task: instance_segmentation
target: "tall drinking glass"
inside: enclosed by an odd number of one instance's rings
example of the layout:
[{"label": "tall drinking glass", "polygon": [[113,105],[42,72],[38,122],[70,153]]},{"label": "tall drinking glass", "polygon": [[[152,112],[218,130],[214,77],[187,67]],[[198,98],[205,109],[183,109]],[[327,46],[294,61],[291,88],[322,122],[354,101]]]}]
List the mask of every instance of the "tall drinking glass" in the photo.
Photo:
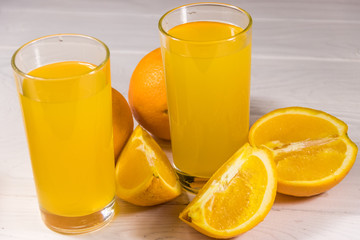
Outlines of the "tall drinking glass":
[{"label": "tall drinking glass", "polygon": [[63,34],[43,37],[32,41],[19,48],[12,57],[12,64],[20,100],[27,137],[33,172],[41,214],[46,225],[52,230],[67,234],[88,232],[99,228],[109,221],[114,213],[114,198],[115,194],[114,165],[112,126],[112,109],[109,52],[108,47],[100,41],[89,36],[70,34]]},{"label": "tall drinking glass", "polygon": [[195,193],[219,167],[239,148],[247,141],[249,125],[250,64],[251,60],[251,32],[252,20],[248,13],[238,7],[219,3],[198,3],[181,6],[170,11],[161,17],[159,24],[161,47],[165,69],[166,85],[170,122],[171,138],[174,164],[180,180],[184,188]]}]

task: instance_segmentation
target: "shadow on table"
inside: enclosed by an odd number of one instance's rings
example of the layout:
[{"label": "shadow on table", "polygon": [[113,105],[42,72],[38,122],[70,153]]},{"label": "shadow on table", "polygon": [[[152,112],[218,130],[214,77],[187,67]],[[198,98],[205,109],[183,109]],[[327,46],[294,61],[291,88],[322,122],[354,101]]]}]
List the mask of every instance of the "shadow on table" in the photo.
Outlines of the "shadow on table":
[{"label": "shadow on table", "polygon": [[113,230],[118,232],[119,240],[121,235],[125,239],[197,239],[201,240],[204,239],[211,239],[199,233],[181,221],[178,216],[183,209],[184,209],[191,199],[185,191],[180,196],[173,200],[166,203],[154,206],[148,207],[135,206],[120,199],[117,199],[117,205],[116,214],[113,221],[109,224]]},{"label": "shadow on table", "polygon": [[321,196],[323,197],[327,194],[326,192],[324,193],[309,197],[301,197],[291,196],[279,193],[277,193],[275,201],[275,204],[280,204],[285,205],[289,204],[293,205],[294,203],[301,204],[310,202],[314,200],[316,200],[316,198]]}]

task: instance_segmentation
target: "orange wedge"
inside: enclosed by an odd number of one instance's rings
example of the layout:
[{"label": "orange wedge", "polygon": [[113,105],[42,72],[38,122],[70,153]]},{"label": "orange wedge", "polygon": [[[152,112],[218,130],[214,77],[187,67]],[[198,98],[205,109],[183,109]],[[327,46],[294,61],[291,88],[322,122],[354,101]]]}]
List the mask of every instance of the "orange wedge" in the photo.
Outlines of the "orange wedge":
[{"label": "orange wedge", "polygon": [[160,204],[168,201],[180,195],[181,193],[181,188],[176,175],[168,159],[163,151],[153,138],[140,126],[137,126],[133,132],[121,153],[116,165],[116,193],[118,197],[126,201],[139,206],[150,206]]},{"label": "orange wedge", "polygon": [[272,160],[271,152],[266,149],[252,147],[246,143],[242,148],[235,153],[210,179],[191,202],[181,213],[179,217],[181,220],[200,232],[208,236],[218,238],[230,238],[245,232],[249,230],[262,221],[270,210],[274,201],[276,193],[276,175],[275,166]]},{"label": "orange wedge", "polygon": [[312,109],[299,107],[289,107],[275,110],[265,115],[255,122],[251,128],[249,134],[249,141],[252,146],[265,146],[273,152],[278,174],[278,192],[295,196],[310,196],[318,194],[328,190],[340,182],[350,170],[354,163],[357,152],[357,146],[347,137],[347,125],[342,121],[324,112]]}]

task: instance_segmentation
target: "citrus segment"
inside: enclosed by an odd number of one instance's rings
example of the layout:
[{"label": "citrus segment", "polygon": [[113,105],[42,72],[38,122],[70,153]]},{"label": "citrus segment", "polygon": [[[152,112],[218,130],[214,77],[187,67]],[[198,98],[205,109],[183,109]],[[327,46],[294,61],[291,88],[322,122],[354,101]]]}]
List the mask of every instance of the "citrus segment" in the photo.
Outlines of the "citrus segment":
[{"label": "citrus segment", "polygon": [[246,144],[237,152],[215,173],[186,208],[180,214],[180,219],[202,233],[211,237],[220,238],[229,238],[237,235],[249,230],[262,221],[270,210],[275,198],[276,190],[276,173],[271,153],[265,149],[251,147],[249,144]]},{"label": "citrus segment", "polygon": [[170,163],[165,154],[156,142],[141,126],[137,126],[128,141],[120,155],[120,156],[116,165],[116,181],[117,187],[116,191],[118,197],[133,204],[143,206],[150,206],[166,202],[178,196],[182,192],[175,173],[170,164]]},{"label": "citrus segment", "polygon": [[309,139],[320,139],[326,137],[334,137],[345,134],[347,130],[347,125],[340,120],[326,113],[312,109],[300,107],[292,107],[288,108],[278,109],[265,115],[255,122],[251,128],[249,134],[249,142],[254,146],[259,146],[263,144],[267,145],[276,142],[280,142],[284,144],[303,141]]},{"label": "citrus segment", "polygon": [[295,196],[312,196],[323,192],[331,188],[340,182],[344,178],[351,168],[354,163],[357,152],[357,146],[347,137],[347,125],[340,120],[326,113],[313,109],[297,107],[278,109],[265,115],[256,122],[251,128],[249,134],[249,142],[254,146],[265,146],[273,152],[278,174],[278,192]]},{"label": "citrus segment", "polygon": [[356,145],[350,141],[349,137],[343,136],[338,138],[334,138],[318,146],[312,146],[290,153],[282,152],[280,149],[275,151],[275,160],[277,163],[277,169],[279,177],[278,184],[278,191],[289,195],[300,196],[312,196],[324,192],[338,184],[348,173],[354,163],[357,151]]}]

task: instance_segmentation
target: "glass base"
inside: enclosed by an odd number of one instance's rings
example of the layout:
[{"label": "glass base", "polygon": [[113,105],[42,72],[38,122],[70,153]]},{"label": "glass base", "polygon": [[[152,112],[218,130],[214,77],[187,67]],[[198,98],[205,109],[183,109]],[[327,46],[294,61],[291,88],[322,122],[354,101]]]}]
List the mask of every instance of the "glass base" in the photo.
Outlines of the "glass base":
[{"label": "glass base", "polygon": [[115,197],[106,207],[99,211],[86,216],[74,217],[66,217],[53,214],[48,212],[40,207],[42,218],[47,227],[52,230],[59,233],[66,234],[78,234],[90,232],[97,230],[101,228],[109,223],[113,217],[115,212]]},{"label": "glass base", "polygon": [[179,179],[179,181],[184,189],[192,193],[197,194],[199,191],[205,184],[209,179],[210,178],[205,178],[193,176],[187,174],[177,169],[175,169]]}]

